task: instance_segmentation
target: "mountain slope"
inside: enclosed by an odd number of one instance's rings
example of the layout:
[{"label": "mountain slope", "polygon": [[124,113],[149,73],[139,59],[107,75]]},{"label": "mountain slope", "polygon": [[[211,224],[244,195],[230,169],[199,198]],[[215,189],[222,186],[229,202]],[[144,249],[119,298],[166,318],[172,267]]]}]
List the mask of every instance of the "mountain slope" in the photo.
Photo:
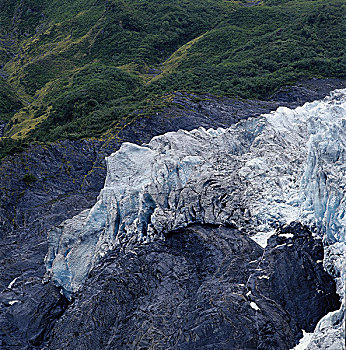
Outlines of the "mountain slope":
[{"label": "mountain slope", "polygon": [[[298,112],[282,109],[270,116],[258,117],[281,106],[293,108],[325,96],[332,90],[345,87],[344,0],[298,0],[159,0],[0,0],[0,349],[52,349],[154,347],[169,348],[224,347],[289,349],[297,343],[303,329],[309,333],[315,329],[310,348],[328,349],[343,341],[344,299],[340,308],[339,297],[344,295],[345,218],[344,213],[344,127],[339,101],[331,99],[301,107]],[[106,158],[122,146],[121,150],[109,160],[125,157],[112,167],[124,182],[105,190],[86,221],[80,220],[94,206],[106,176]],[[126,150],[156,152],[153,162],[139,158],[141,176],[126,176],[139,166],[128,162]],[[132,192],[152,169],[151,181],[138,193]],[[242,121],[227,131],[190,131],[199,128],[227,128]],[[196,167],[194,161],[208,163],[210,167]],[[121,187],[125,192],[124,200],[117,201]],[[193,181],[180,191],[192,173]],[[324,235],[324,241],[315,238],[315,234]],[[314,114],[306,120],[309,107]],[[283,226],[292,219],[299,222]],[[213,143],[219,139],[221,150]],[[299,122],[299,111],[305,111]]]},{"label": "mountain slope", "polygon": [[[3,67],[2,71],[11,87],[20,98],[23,108],[17,103],[10,107],[11,121],[6,127],[5,136],[14,139],[49,141],[65,138],[98,137],[130,116],[136,117],[137,113],[148,115],[171,103],[166,96],[178,90],[199,93],[209,93],[247,98],[267,98],[281,87],[306,77],[344,77],[345,65],[343,30],[345,4],[342,0],[322,1],[295,0],[291,1],[263,1],[249,8],[238,2],[227,2],[219,0],[187,1],[169,1],[123,2],[119,0],[105,1],[45,1],[41,2],[24,0],[16,3],[3,1],[2,29],[0,44],[3,51],[9,53],[1,56]],[[2,120],[9,117],[8,109],[0,111]],[[0,141],[5,149],[10,141],[4,138]]]},{"label": "mountain slope", "polygon": [[55,322],[70,304],[52,283],[41,284],[45,272],[44,259],[48,249],[47,234],[48,230],[81,211],[94,205],[99,192],[103,187],[106,174],[105,158],[118,149],[124,141],[140,144],[149,142],[152,137],[180,129],[191,130],[202,126],[206,128],[228,127],[240,120],[258,116],[262,113],[268,113],[282,105],[295,107],[307,101],[321,98],[339,82],[312,80],[278,93],[273,101],[240,101],[228,98],[216,98],[209,95],[201,96],[178,93],[174,95],[171,107],[151,117],[141,116],[113,133],[109,133],[105,140],[67,140],[46,145],[33,144],[21,154],[12,155],[2,160],[0,168],[0,233],[1,237],[0,256],[0,325],[0,343],[2,348],[21,349],[34,344],[39,348],[48,335]]},{"label": "mountain slope", "polygon": [[[57,325],[57,330],[53,336],[53,348],[64,346],[74,348],[79,341],[101,341],[89,328],[106,337],[106,342],[120,349],[124,345],[144,346],[145,342],[154,346],[156,338],[151,327],[166,332],[153,321],[150,312],[143,317],[147,326],[139,340],[133,338],[142,327],[130,321],[130,337],[120,335],[123,324],[122,316],[114,318],[103,309],[103,303],[111,305],[128,319],[139,313],[133,306],[130,295],[141,300],[140,309],[145,310],[146,296],[158,293],[159,297],[150,300],[150,308],[156,309],[156,299],[167,301],[166,290],[167,282],[161,269],[157,266],[158,281],[142,287],[142,274],[150,274],[146,267],[138,270],[134,261],[148,247],[157,242],[169,243],[169,238],[177,234],[189,237],[188,226],[196,223],[206,227],[236,227],[263,247],[275,248],[262,257],[256,271],[260,271],[255,279],[245,277],[247,292],[230,293],[263,297],[272,305],[281,304],[293,322],[288,329],[294,333],[296,316],[304,320],[297,328],[312,332],[315,328],[318,318],[326,314],[317,327],[313,338],[319,349],[342,349],[344,340],[345,297],[344,290],[345,262],[345,181],[344,177],[346,152],[344,127],[346,102],[346,89],[335,91],[330,97],[294,109],[279,108],[276,112],[240,122],[227,129],[197,129],[190,131],[180,130],[155,137],[146,145],[123,143],[119,150],[107,158],[107,175],[105,183],[93,208],[85,210],[51,230],[49,236],[49,249],[46,257],[47,277],[62,288],[69,299],[75,296],[77,300]],[[258,311],[258,331],[250,330],[254,343],[248,344],[246,336],[236,343],[236,330],[226,331],[231,323],[236,329],[243,328],[231,316],[215,320],[211,315],[204,324],[190,309],[187,313],[189,318],[180,328],[177,321],[173,341],[185,348],[201,348],[210,340],[219,348],[232,348],[289,349],[295,342],[281,337],[280,331],[287,328],[278,320],[276,330],[261,320],[261,316],[271,314],[271,321],[277,311],[262,307],[258,299],[253,306],[248,305]],[[337,292],[342,302],[341,310],[327,314],[332,309],[332,293],[322,291],[328,275],[317,281],[307,271],[307,280],[293,277],[301,267],[304,272],[318,265],[325,274],[323,267],[335,278]],[[104,290],[93,279],[113,261],[113,251],[116,257],[113,268],[121,275],[113,285],[112,273],[108,272]],[[221,271],[240,271],[226,257],[208,270],[208,283]],[[85,322],[84,308],[93,309],[100,316],[88,321],[85,329],[75,340],[71,335],[75,330],[75,322]],[[312,315],[310,308],[315,298],[308,295],[309,280],[314,280],[312,289],[325,301],[318,300],[312,309],[321,311],[314,321],[307,321],[307,315]],[[321,246],[312,249],[315,253],[320,250],[319,257],[311,258],[297,251],[306,244],[299,240],[304,237],[308,246],[317,240]],[[118,252],[128,252],[134,255],[127,268]],[[174,348],[167,336],[158,344],[159,348]],[[210,328],[215,328],[224,342],[220,344],[209,333]],[[170,259],[164,253],[161,261],[158,266],[169,264]],[[285,260],[283,271],[276,267],[275,261]],[[220,298],[214,295],[217,289],[212,282],[211,300]],[[233,259],[236,249],[227,247],[228,256]],[[189,336],[184,336],[186,324],[192,324]],[[101,302],[94,305],[91,293],[95,293]],[[215,308],[206,305],[207,313],[214,315]],[[166,278],[170,281],[177,277],[172,270]],[[225,247],[217,238],[211,238],[218,247]],[[222,309],[229,299],[220,297],[224,302],[217,303]],[[213,235],[208,228],[205,239],[210,239]],[[197,262],[202,249],[195,248]],[[279,256],[282,250],[289,254],[290,258]],[[62,334],[66,324],[70,330],[68,335]],[[107,323],[116,323],[108,333]],[[130,269],[130,281],[123,275]],[[163,247],[153,249],[161,255]],[[197,263],[201,271],[205,271],[204,267]],[[92,284],[91,291],[84,286]],[[246,314],[242,309],[239,318]],[[225,314],[216,307],[218,314]],[[182,286],[181,295],[186,292]]]}]

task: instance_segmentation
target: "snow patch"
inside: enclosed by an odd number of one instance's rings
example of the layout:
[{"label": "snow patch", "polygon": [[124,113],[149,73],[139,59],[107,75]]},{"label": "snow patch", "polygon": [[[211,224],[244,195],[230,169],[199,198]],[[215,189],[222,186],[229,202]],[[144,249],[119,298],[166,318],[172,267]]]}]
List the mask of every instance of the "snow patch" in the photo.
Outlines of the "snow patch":
[{"label": "snow patch", "polygon": [[263,248],[265,248],[267,246],[267,242],[270,237],[275,234],[276,231],[274,230],[269,231],[259,232],[252,236],[251,235],[251,239],[261,246]]},{"label": "snow patch", "polygon": [[308,333],[304,331],[306,330],[302,330],[303,332],[303,338],[301,338],[299,344],[295,346],[292,350],[305,350],[310,342],[312,337],[313,333]]},{"label": "snow patch", "polygon": [[257,311],[260,310],[260,309],[256,303],[254,302],[250,302],[250,304],[251,308],[252,308]]},{"label": "snow patch", "polygon": [[261,275],[263,276],[259,276],[258,279],[270,279],[270,277],[265,275]]},{"label": "snow patch", "polygon": [[280,237],[284,237],[288,239],[291,238],[295,237],[294,236],[293,234],[289,233],[285,233],[283,234],[279,234]]},{"label": "snow patch", "polygon": [[19,277],[20,276],[17,277],[10,282],[7,288],[10,289],[12,289],[13,286]]}]

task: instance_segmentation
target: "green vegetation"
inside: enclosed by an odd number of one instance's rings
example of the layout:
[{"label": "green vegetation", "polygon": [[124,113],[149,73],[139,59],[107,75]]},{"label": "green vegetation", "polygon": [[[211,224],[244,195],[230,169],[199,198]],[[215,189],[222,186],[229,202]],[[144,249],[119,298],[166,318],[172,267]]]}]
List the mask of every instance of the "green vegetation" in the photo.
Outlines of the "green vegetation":
[{"label": "green vegetation", "polygon": [[39,128],[32,132],[33,137],[40,140],[48,141],[52,139],[65,138],[77,138],[91,136],[99,136],[103,133],[117,121],[130,111],[126,109],[126,105],[131,104],[135,91],[141,87],[139,78],[114,67],[94,63],[74,72],[69,78],[59,80],[58,86],[56,86],[44,96],[41,106],[43,109],[35,111],[35,115],[40,115],[45,113],[44,108],[51,103],[52,108],[49,113],[49,117],[43,121]]},{"label": "green vegetation", "polygon": [[206,93],[244,98],[267,98],[281,87],[303,78],[314,77],[345,77],[345,2],[341,0],[263,0],[256,6],[245,7],[243,3],[253,4],[257,1],[195,0],[84,0],[29,0],[17,1],[3,0],[0,4],[0,66],[7,80],[0,79],[0,119],[10,120],[5,135],[0,141],[0,154],[4,155],[20,149],[29,141],[47,142],[65,138],[99,137],[139,115],[149,115],[170,103],[169,96],[176,90],[194,93]]},{"label": "green vegetation", "polygon": [[15,93],[11,87],[9,85],[4,79],[0,77],[0,120],[7,120],[11,118],[13,114],[17,111],[22,107],[22,103],[21,103],[19,98]]},{"label": "green vegetation", "polygon": [[303,77],[326,77],[330,76],[341,77],[346,71],[344,51],[345,47],[344,35],[340,27],[343,22],[343,13],[346,7],[342,2],[332,1],[327,3],[315,1],[292,1],[282,6],[273,7],[261,6],[246,8],[234,13],[226,23],[207,33],[191,47],[177,69],[157,82],[158,90],[163,89],[175,90],[182,89],[195,92],[207,91],[216,94],[238,96],[245,98],[265,98],[271,95],[278,87],[292,83]]},{"label": "green vegetation", "polygon": [[28,146],[28,142],[25,140],[19,139],[21,140],[15,140],[11,138],[6,137],[2,137],[1,139],[0,137],[0,159],[4,158],[5,156],[10,155],[21,152]]},{"label": "green vegetation", "polygon": [[37,181],[37,179],[33,174],[29,173],[28,173],[24,175],[23,180],[24,181],[27,186],[28,184],[28,186]]}]

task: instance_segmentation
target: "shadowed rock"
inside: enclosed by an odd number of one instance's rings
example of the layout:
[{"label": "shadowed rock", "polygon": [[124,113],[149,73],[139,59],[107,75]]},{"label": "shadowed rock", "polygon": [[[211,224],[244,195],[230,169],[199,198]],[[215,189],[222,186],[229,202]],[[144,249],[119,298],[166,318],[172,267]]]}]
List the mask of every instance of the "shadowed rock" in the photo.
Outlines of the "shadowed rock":
[{"label": "shadowed rock", "polygon": [[339,306],[334,282],[318,261],[323,258],[322,240],[314,239],[307,230],[292,226],[289,231],[293,237],[287,238],[279,233],[270,239],[267,248],[263,249],[242,232],[230,227],[192,225],[186,229],[168,233],[166,240],[146,244],[127,252],[119,250],[114,251],[105,257],[89,276],[85,286],[76,296],[75,301],[56,324],[46,349],[237,349],[289,349],[297,343],[302,327],[312,330],[321,316]]}]

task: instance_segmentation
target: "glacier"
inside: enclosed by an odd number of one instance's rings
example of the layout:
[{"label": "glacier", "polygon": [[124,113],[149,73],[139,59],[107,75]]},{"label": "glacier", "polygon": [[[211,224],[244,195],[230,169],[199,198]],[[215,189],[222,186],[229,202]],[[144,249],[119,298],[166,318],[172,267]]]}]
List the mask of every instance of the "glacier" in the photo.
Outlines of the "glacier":
[{"label": "glacier", "polygon": [[263,246],[270,235],[280,226],[295,221],[308,225],[323,239],[325,248],[324,268],[336,279],[338,291],[343,303],[341,309],[325,316],[318,324],[306,349],[341,349],[343,345],[345,309],[344,290],[345,273],[346,183],[346,89],[335,91],[321,101],[316,101],[294,109],[280,107],[274,112],[240,122],[227,129],[196,129],[189,132],[181,130],[154,137],[147,145],[124,143],[119,150],[107,158],[107,178],[95,205],[49,231],[49,248],[46,258],[47,276],[63,289],[68,298],[79,289],[99,259],[109,251],[116,248],[130,250],[137,244],[147,243],[157,239],[164,239],[166,233],[186,226],[191,223],[214,224],[230,224],[244,230]]}]

